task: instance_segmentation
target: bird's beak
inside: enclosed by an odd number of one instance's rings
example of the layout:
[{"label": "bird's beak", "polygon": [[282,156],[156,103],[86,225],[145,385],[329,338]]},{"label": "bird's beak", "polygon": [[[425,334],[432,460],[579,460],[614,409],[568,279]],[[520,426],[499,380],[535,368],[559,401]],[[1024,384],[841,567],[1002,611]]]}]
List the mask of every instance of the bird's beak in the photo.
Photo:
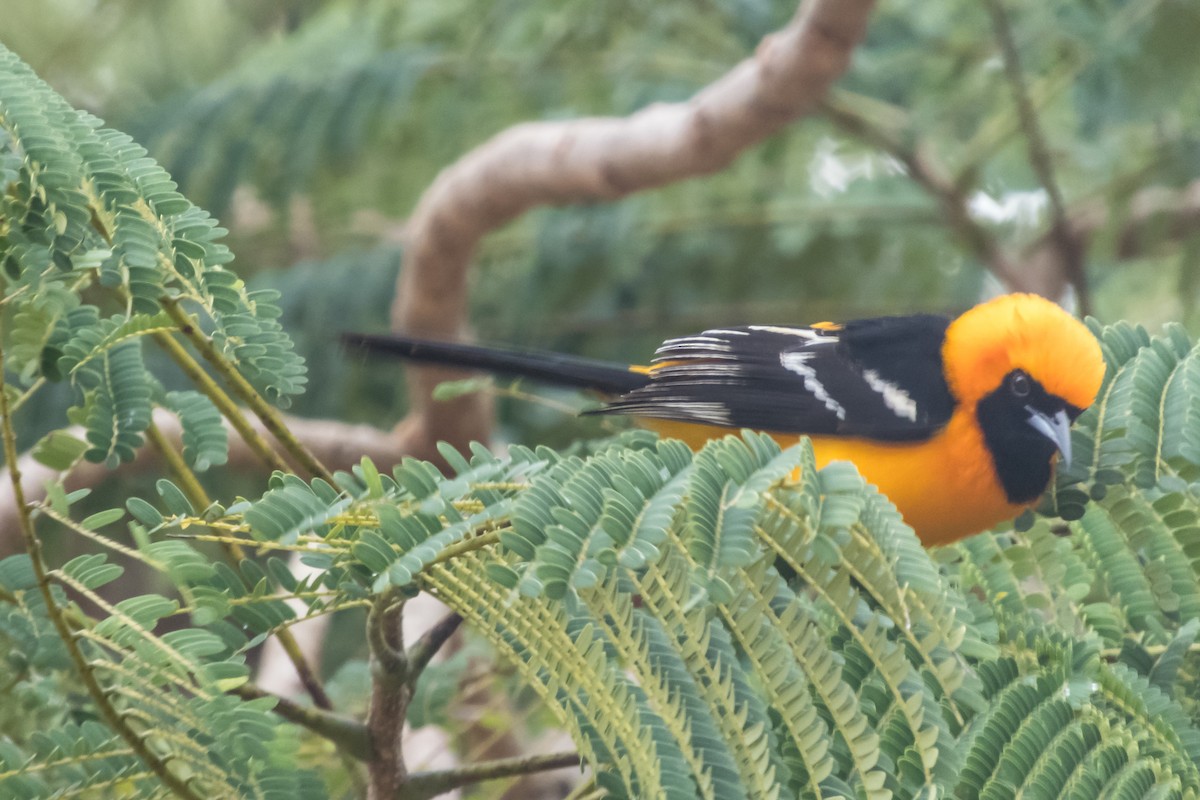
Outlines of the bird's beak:
[{"label": "bird's beak", "polygon": [[1062,462],[1065,467],[1069,467],[1071,462],[1070,420],[1067,415],[1065,410],[1061,410],[1052,416],[1048,415],[1027,405],[1026,409],[1030,414],[1027,421],[1030,426],[1053,442],[1062,455]]}]

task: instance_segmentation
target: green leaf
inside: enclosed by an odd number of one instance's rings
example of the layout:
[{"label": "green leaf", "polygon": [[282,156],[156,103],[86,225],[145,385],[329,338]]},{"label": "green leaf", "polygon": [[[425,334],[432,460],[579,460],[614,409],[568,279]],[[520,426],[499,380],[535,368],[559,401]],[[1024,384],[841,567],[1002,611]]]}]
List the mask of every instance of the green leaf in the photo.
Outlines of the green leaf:
[{"label": "green leaf", "polygon": [[16,554],[0,560],[0,586],[12,592],[27,590],[36,587],[37,581],[30,557],[26,554]]},{"label": "green leaf", "polygon": [[473,393],[488,391],[494,388],[494,380],[489,377],[478,377],[440,382],[433,390],[432,397],[435,401],[444,402],[456,399]]},{"label": "green leaf", "polygon": [[89,387],[87,407],[87,440],[91,447],[84,455],[91,461],[105,463],[111,467],[131,460],[142,443],[142,432],[149,426],[151,419],[151,390],[149,377],[145,370],[140,343],[135,341],[119,345],[105,352],[89,363],[80,382]]},{"label": "green leaf", "polygon": [[1163,692],[1170,693],[1174,688],[1178,672],[1200,632],[1200,619],[1192,618],[1179,628],[1171,642],[1155,662],[1148,676],[1150,683]]},{"label": "green leaf", "polygon": [[80,459],[88,449],[88,444],[64,430],[57,430],[49,433],[36,443],[32,449],[31,454],[36,461],[52,469],[62,471],[68,469]]},{"label": "green leaf", "polygon": [[177,516],[195,516],[195,510],[183,491],[166,479],[160,479],[155,485],[158,492],[169,512]]},{"label": "green leaf", "polygon": [[156,508],[141,498],[131,497],[126,500],[126,508],[138,521],[150,528],[156,528],[164,522],[164,518]]},{"label": "green leaf", "polygon": [[108,563],[105,554],[93,554],[91,555],[82,555],[72,559],[62,566],[62,571],[89,589],[95,589],[113,581],[124,573],[123,567],[115,564]]},{"label": "green leaf", "polygon": [[209,398],[198,391],[173,391],[166,395],[168,406],[178,414],[182,428],[182,437],[185,457],[197,472],[203,472],[214,466],[224,465],[228,459],[228,436],[221,414]]},{"label": "green leaf", "polygon": [[125,514],[125,509],[117,508],[96,513],[83,520],[79,525],[86,530],[96,530],[113,523],[123,518]]}]

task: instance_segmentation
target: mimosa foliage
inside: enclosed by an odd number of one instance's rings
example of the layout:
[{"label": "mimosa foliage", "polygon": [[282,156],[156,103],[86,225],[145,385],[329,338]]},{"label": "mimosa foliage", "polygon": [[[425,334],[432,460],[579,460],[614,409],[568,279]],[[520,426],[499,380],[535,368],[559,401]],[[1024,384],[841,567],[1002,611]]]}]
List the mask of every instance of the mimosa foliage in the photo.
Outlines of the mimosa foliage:
[{"label": "mimosa foliage", "polygon": [[[1200,691],[1195,644],[1200,628],[1200,536],[1196,482],[1200,474],[1199,351],[1178,328],[1158,337],[1120,325],[1097,330],[1111,367],[1100,398],[1075,427],[1076,458],[1033,523],[927,552],[887,502],[842,463],[817,471],[807,442],[782,450],[768,437],[749,433],[714,442],[698,453],[643,433],[620,437],[585,457],[515,447],[502,459],[477,446],[468,457],[445,448],[452,475],[410,459],[386,474],[368,461],[330,483],[277,472],[261,497],[198,508],[181,482],[158,481],[156,495],[86,516],[75,511],[82,496],[57,484],[29,510],[38,533],[66,532],[85,553],[54,565],[40,548],[0,561],[0,796],[19,798],[62,796],[321,798],[327,786],[307,765],[297,731],[272,713],[273,699],[242,700],[248,650],[301,618],[428,590],[461,614],[556,715],[608,796],[636,798],[913,797],[1195,797],[1200,791]],[[197,334],[176,304],[198,311],[220,358],[277,401],[303,388],[303,368],[275,319],[274,297],[248,292],[231,271],[214,222],[177,194],[165,173],[126,137],[71,109],[8,52],[0,50],[0,230],[5,408],[28,403],[48,380],[75,385],[86,442],[62,430],[45,438],[34,453],[59,470],[81,457],[115,464],[134,455],[159,401],[183,417],[185,457],[195,469],[220,465],[227,456],[213,381],[178,349]],[[165,395],[142,358],[147,337],[173,353],[197,391]],[[160,577],[165,592],[113,599],[125,563],[136,563]],[[283,557],[298,550],[312,573],[295,578]],[[213,540],[254,557],[213,558]]]},{"label": "mimosa foliage", "polygon": [[[164,481],[157,506],[135,501],[142,555],[177,581],[194,625],[180,643],[152,644],[154,623],[176,607],[164,598],[141,597],[116,608],[94,629],[123,652],[147,653],[171,678],[141,686],[168,713],[180,712],[178,674],[238,681],[243,673],[223,659],[250,635],[268,632],[293,616],[268,583],[284,573],[278,560],[234,569],[205,563],[181,536],[205,522],[235,532],[246,546],[303,545],[322,577],[306,584],[284,576],[282,593],[309,598],[312,614],[380,591],[427,588],[460,612],[508,658],[562,720],[613,796],[916,796],[937,787],[964,796],[1054,796],[1085,791],[1142,792],[1145,782],[1194,790],[1200,783],[1192,645],[1200,626],[1181,610],[1197,600],[1192,562],[1147,556],[1153,549],[1187,549],[1187,526],[1163,521],[1166,492],[1154,501],[1131,482],[1116,485],[1060,538],[1045,520],[1024,532],[980,536],[931,558],[888,505],[844,465],[816,471],[804,443],[782,452],[766,436],[718,441],[694,457],[678,443],[631,436],[586,459],[518,449],[503,461],[479,449],[468,460],[446,451],[458,474],[448,479],[416,460],[382,476],[367,464],[335,486],[279,475],[263,498],[199,518]],[[80,593],[115,577],[116,570],[94,555],[62,568],[64,586]],[[6,587],[24,594],[29,579]]]},{"label": "mimosa foliage", "polygon": [[[21,384],[36,386],[39,379],[70,382],[77,389],[79,416],[87,429],[88,459],[114,464],[129,460],[142,441],[158,385],[145,369],[141,347],[147,335],[165,335],[176,326],[163,310],[163,301],[184,302],[188,310],[199,312],[219,352],[262,393],[282,404],[305,385],[305,367],[277,321],[276,294],[249,291],[227,266],[233,256],[220,241],[223,232],[208,215],[178,194],[168,175],[124,134],[102,127],[99,120],[72,109],[10,52],[0,49],[0,141],[6,189],[0,202],[0,263],[4,269],[8,340],[5,365]],[[220,463],[224,449],[212,428],[215,418],[192,405],[186,415],[203,461]]]}]

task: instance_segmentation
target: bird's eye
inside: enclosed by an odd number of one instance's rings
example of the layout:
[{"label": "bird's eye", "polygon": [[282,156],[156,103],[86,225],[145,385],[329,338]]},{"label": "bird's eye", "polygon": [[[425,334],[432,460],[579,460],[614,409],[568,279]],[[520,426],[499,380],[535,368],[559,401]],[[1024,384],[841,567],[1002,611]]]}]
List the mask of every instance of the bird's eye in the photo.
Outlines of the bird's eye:
[{"label": "bird's eye", "polygon": [[1024,372],[1019,370],[1012,373],[1009,379],[1009,388],[1013,395],[1017,397],[1024,397],[1028,396],[1031,390],[1031,378]]}]

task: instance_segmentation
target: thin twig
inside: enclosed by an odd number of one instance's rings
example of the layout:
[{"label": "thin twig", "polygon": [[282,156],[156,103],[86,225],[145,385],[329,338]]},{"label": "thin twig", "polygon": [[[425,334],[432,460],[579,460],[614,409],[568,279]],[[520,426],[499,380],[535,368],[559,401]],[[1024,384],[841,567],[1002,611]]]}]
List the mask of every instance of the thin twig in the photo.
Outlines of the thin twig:
[{"label": "thin twig", "polygon": [[472,538],[466,539],[449,546],[442,550],[432,563],[439,564],[448,562],[467,553],[482,549],[500,541],[500,535],[498,531],[488,531]]},{"label": "thin twig", "polygon": [[170,334],[156,333],[154,337],[156,341],[180,368],[198,390],[212,401],[220,413],[230,424],[254,454],[270,469],[286,472],[292,471],[287,463],[245,417],[241,410],[181,344]]},{"label": "thin twig", "polygon": [[249,407],[267,429],[300,466],[312,475],[336,486],[333,475],[288,428],[278,413],[250,384],[235,367],[213,344],[210,338],[202,332],[196,319],[183,310],[178,301],[173,298],[165,298],[160,302],[180,331],[222,378],[237,397]]},{"label": "thin twig", "polygon": [[426,800],[454,789],[488,780],[522,776],[567,767],[578,766],[582,760],[576,751],[540,755],[524,756],[494,760],[443,771],[413,773],[395,794],[396,800]]},{"label": "thin twig", "polygon": [[1059,251],[1063,273],[1074,288],[1080,313],[1085,316],[1091,313],[1091,304],[1081,243],[1074,233],[1055,173],[1048,145],[1027,87],[1011,26],[1001,0],[985,0],[1001,50],[1007,78],[1012,90],[1018,116],[1027,146],[1030,163],[1038,179],[1048,196],[1052,218],[1051,231]]},{"label": "thin twig", "polygon": [[[1039,71],[1039,75],[1030,82],[1029,97],[1035,108],[1043,107],[1077,85],[1078,76],[1092,66],[1097,57],[1103,57],[1129,39],[1133,29],[1158,12],[1158,8],[1170,0],[1147,0],[1146,2],[1126,3],[1106,17],[1105,29],[1100,39],[1091,41],[1087,52],[1060,59],[1053,69]],[[1020,120],[998,115],[984,122],[962,146],[963,162],[962,174],[973,169],[1005,146],[1011,138],[1021,132]]]},{"label": "thin twig", "polygon": [[373,659],[386,678],[399,685],[407,680],[408,661],[403,642],[402,630],[404,598],[397,591],[388,591],[375,597],[368,615],[367,625],[368,642]]},{"label": "thin twig", "polygon": [[354,758],[363,761],[371,759],[371,744],[368,729],[363,723],[343,715],[303,705],[271,693],[254,684],[244,684],[231,692],[246,700],[271,698],[276,702],[273,711],[281,717],[302,727],[332,742]]},{"label": "thin twig", "polygon": [[464,618],[456,612],[451,612],[440,620],[421,637],[409,650],[408,667],[409,681],[414,684],[430,661],[461,626]]},{"label": "thin twig", "polygon": [[[179,480],[181,490],[201,514],[212,502],[196,475],[153,422],[147,429],[147,438],[160,453],[169,466],[170,471]],[[280,629],[274,634],[292,663],[301,682],[317,707],[326,710],[332,709],[332,702],[291,631],[286,629]],[[229,541],[221,543],[231,561],[236,564],[246,558],[245,550],[236,542]]]},{"label": "thin twig", "polygon": [[846,92],[833,92],[822,102],[822,108],[828,118],[842,130],[880,148],[901,162],[912,179],[935,199],[942,210],[948,226],[986,268],[1007,288],[1018,291],[1028,290],[1025,279],[1015,267],[990,231],[971,216],[965,188],[953,182],[924,146],[910,143],[911,136],[887,128],[862,111],[856,98]]},{"label": "thin twig", "polygon": [[[181,454],[177,451],[155,423],[151,422],[146,431],[146,438],[167,464],[168,470],[185,495],[195,507],[196,513],[202,515],[211,504],[211,500],[193,470],[188,467]],[[224,546],[237,561],[244,559],[246,555],[237,544],[232,543]]]},{"label": "thin twig", "polygon": [[11,405],[10,411],[14,414],[43,387],[47,383],[47,379],[42,375],[30,385]]},{"label": "thin twig", "polygon": [[[170,333],[154,333],[154,338],[199,390],[210,399],[251,450],[270,468],[290,472],[289,466],[259,432],[253,428],[237,406],[181,344]],[[166,461],[172,473],[177,477],[185,494],[200,513],[211,504],[211,500],[193,472],[153,423],[147,431],[148,437]],[[299,680],[317,707],[327,710],[332,709],[332,702],[292,632],[286,628],[276,632],[277,640],[295,669]],[[227,369],[222,373],[233,386],[235,378],[241,381],[258,400],[262,400],[231,365],[224,361],[198,329],[194,320],[183,311],[174,299],[163,299],[162,304],[177,325],[180,332],[211,362],[217,357]],[[236,542],[222,544],[232,560],[236,563],[247,557],[245,551]],[[272,416],[273,422],[286,430],[286,425],[276,416]],[[270,424],[259,415],[264,425],[274,433]],[[298,445],[304,453],[310,452],[302,445]],[[275,438],[287,446],[277,433]],[[213,365],[221,372],[221,364]],[[212,355],[205,351],[204,343]],[[295,441],[289,431],[288,437]]]}]

